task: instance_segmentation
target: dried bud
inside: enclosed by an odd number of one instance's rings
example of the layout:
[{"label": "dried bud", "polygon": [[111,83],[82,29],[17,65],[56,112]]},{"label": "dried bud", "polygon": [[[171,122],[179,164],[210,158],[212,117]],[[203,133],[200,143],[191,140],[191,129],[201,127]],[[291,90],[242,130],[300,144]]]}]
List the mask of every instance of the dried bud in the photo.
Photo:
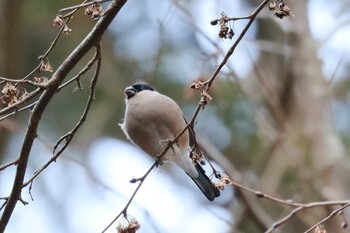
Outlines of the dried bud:
[{"label": "dried bud", "polygon": [[326,230],[325,230],[323,225],[317,225],[317,227],[316,227],[314,232],[312,233],[326,233]]},{"label": "dried bud", "polygon": [[139,181],[140,180],[136,178],[132,178],[129,182],[131,183],[135,183]]},{"label": "dried bud", "polygon": [[221,181],[226,185],[232,184],[232,180],[226,175],[225,176],[221,178]]},{"label": "dried bud", "polygon": [[193,82],[190,86],[190,88],[195,89],[197,90],[202,88],[203,86],[203,82],[199,81],[197,81]]},{"label": "dried bud", "polygon": [[63,34],[64,33],[67,35],[71,33],[72,29],[70,28],[66,25],[65,25],[63,30]]},{"label": "dried bud", "polygon": [[226,39],[228,38],[228,34],[229,28],[228,26],[222,26],[220,31],[218,35],[220,36],[218,37],[222,39]]},{"label": "dried bud", "polygon": [[53,69],[49,62],[45,63],[43,62],[45,61],[42,61],[39,70],[43,72],[53,72]]},{"label": "dried bud", "polygon": [[19,91],[16,86],[15,86],[11,83],[6,83],[6,84],[3,88],[1,92],[5,97],[11,97],[16,95],[20,92]]},{"label": "dried bud", "polygon": [[[275,6],[272,8],[269,9],[276,11],[274,13],[274,15],[277,17],[281,19],[285,17],[286,16],[294,16],[294,15],[291,11],[287,4],[282,0],[280,0],[279,5],[278,3],[278,7],[276,6]],[[273,2],[270,2],[270,6],[271,4]]]},{"label": "dried bud", "polygon": [[214,26],[218,24],[219,20],[217,19],[213,20],[209,23]]},{"label": "dried bud", "polygon": [[201,165],[205,165],[205,162],[203,158],[203,155],[199,153],[197,153],[194,151],[193,151],[190,156],[193,162],[195,163],[197,162],[201,164]]},{"label": "dried bud", "polygon": [[194,82],[194,84],[193,82],[190,86],[191,89],[199,89],[198,84]]},{"label": "dried bud", "polygon": [[215,172],[215,177],[220,179],[218,183],[214,183],[214,186],[220,190],[224,190],[226,185],[232,185],[233,182],[232,181],[225,173],[221,178],[221,174],[216,171]]},{"label": "dried bud", "polygon": [[294,16],[290,9],[287,5],[284,5],[283,9],[282,7],[282,11],[287,15],[285,16]]},{"label": "dried bud", "polygon": [[277,6],[276,2],[274,1],[270,1],[269,6],[269,10],[275,10]]},{"label": "dried bud", "polygon": [[61,15],[56,15],[55,19],[53,21],[53,26],[61,27],[64,23],[64,21]]},{"label": "dried bud", "polygon": [[[214,21],[210,22],[212,23],[212,25],[216,25],[219,22],[220,30],[218,34],[219,38],[224,39],[228,39],[226,38],[232,39],[234,35],[234,32],[230,24],[230,21],[233,19],[228,18],[224,12],[222,12],[221,15],[220,19],[218,19]],[[213,24],[214,22],[215,24]]]},{"label": "dried bud", "polygon": [[21,95],[19,99],[20,100],[22,100],[26,98],[29,94],[25,88]]},{"label": "dried bud", "polygon": [[232,39],[235,33],[234,32],[232,28],[230,28],[228,32],[228,38],[231,39]]},{"label": "dried bud", "polygon": [[201,101],[200,101],[202,105],[206,105],[211,99],[212,101],[212,97],[204,90],[203,89],[201,94],[202,96]]},{"label": "dried bud", "polygon": [[44,76],[40,77],[34,77],[34,82],[37,83],[41,84],[42,83],[46,83],[48,80],[48,78]]},{"label": "dried bud", "polygon": [[138,230],[139,230],[141,226],[140,225],[136,218],[132,218],[129,220],[125,221],[121,221],[117,227],[117,232],[120,233],[134,233]]},{"label": "dried bud", "polygon": [[14,85],[11,83],[6,83],[6,84],[3,88],[1,92],[4,95],[0,97],[2,103],[9,105],[7,106],[10,106],[18,102],[18,97],[20,93],[19,89]]},{"label": "dried bud", "polygon": [[103,15],[104,11],[100,4],[93,4],[89,6],[85,9],[85,14],[90,16],[95,20],[97,20]]}]

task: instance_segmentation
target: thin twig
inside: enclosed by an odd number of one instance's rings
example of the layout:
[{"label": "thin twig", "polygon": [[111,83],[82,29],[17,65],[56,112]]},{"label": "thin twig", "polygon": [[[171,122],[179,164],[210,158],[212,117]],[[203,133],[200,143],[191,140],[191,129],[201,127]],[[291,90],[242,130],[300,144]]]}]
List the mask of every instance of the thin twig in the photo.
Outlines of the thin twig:
[{"label": "thin twig", "polygon": [[[305,204],[298,203],[294,203],[293,202],[294,206],[298,206],[298,207],[292,210],[289,214],[277,221],[273,223],[273,225],[264,233],[270,233],[274,231],[277,228],[285,223],[293,217],[298,213],[306,209],[318,207],[327,206],[332,206],[341,205],[346,206],[350,205],[350,200],[339,200],[337,201],[333,201],[317,202],[313,202]],[[280,203],[288,205],[288,201],[284,201],[286,202],[278,202]]]},{"label": "thin twig", "polygon": [[8,201],[8,197],[1,197],[0,200],[4,200],[4,202],[0,207],[0,211],[5,207]]},{"label": "thin twig", "polygon": [[87,2],[85,1],[84,3],[77,5],[64,8],[59,10],[59,12],[64,12],[74,10],[76,10],[80,8],[95,4],[98,4],[111,1],[112,0],[93,0],[95,1]]},{"label": "thin twig", "polygon": [[1,84],[5,82],[10,83],[26,84],[31,85],[31,86],[40,88],[45,89],[46,87],[45,83],[41,83],[35,82],[31,80],[19,79],[21,80],[10,79],[2,77],[0,77],[0,80],[2,80]]},{"label": "thin twig", "polygon": [[74,13],[78,10],[73,10],[75,11],[72,11],[71,15],[65,17],[65,20],[59,31],[48,49],[43,55],[39,56],[39,60],[43,61],[53,49],[57,43],[58,40],[64,31],[65,28],[70,20],[72,19],[73,13]]},{"label": "thin twig", "polygon": [[[90,109],[92,101],[94,100],[95,87],[97,82],[101,66],[101,60],[100,47],[98,44],[96,47],[96,51],[95,55],[92,60],[88,62],[93,64],[97,60],[97,64],[95,72],[93,77],[91,81],[89,97],[84,111],[81,117],[78,122],[71,131],[70,131],[61,137],[56,143],[53,150],[53,157],[35,172],[33,176],[27,181],[23,184],[23,187],[25,187],[29,184],[33,182],[33,180],[53,162],[55,162],[57,159],[64,151],[68,146],[76,133],[85,121],[88,113]],[[64,145],[60,148],[60,150],[56,152],[56,150],[62,141],[65,141]]]},{"label": "thin twig", "polygon": [[79,82],[78,83],[78,88],[81,89],[82,89],[82,88],[79,81],[78,81],[81,76],[87,72],[96,61],[97,60],[94,56],[86,65],[83,69],[79,71],[79,73],[72,78],[66,82],[59,86],[58,90],[60,90],[64,88],[68,85],[75,81]]},{"label": "thin twig", "polygon": [[308,233],[312,231],[314,229],[319,225],[323,224],[331,218],[335,216],[335,215],[339,213],[346,208],[350,206],[350,202],[346,204],[335,210],[325,218],[324,219],[313,226],[303,233]]},{"label": "thin twig", "polygon": [[34,107],[37,102],[38,101],[36,101],[32,103],[27,105],[26,106],[22,108],[17,110],[16,108],[13,112],[7,114],[0,118],[0,122],[1,121],[11,116],[17,114],[15,113],[21,112],[26,110],[31,109]]},{"label": "thin twig", "polygon": [[[40,55],[39,58],[40,61],[37,67],[32,70],[29,74],[22,78],[22,80],[26,80],[31,77],[35,73],[39,71],[42,65],[42,63],[53,49],[57,43],[58,40],[63,32],[65,27],[71,18],[73,16],[71,15],[67,17],[64,23],[61,27],[55,38],[53,40],[50,46],[43,55]],[[6,116],[7,117],[2,117],[1,120],[2,120],[16,113],[19,106],[29,101],[43,91],[42,87],[35,90],[30,93],[24,98],[22,100],[18,101],[10,106],[7,107],[1,110],[0,111],[0,115],[5,114],[13,110],[15,111],[11,113]]]},{"label": "thin twig", "polygon": [[0,171],[6,169],[8,167],[13,166],[11,165],[16,165],[17,164],[19,160],[17,159],[13,161],[6,164],[0,166]]},{"label": "thin twig", "polygon": [[53,96],[57,93],[57,89],[66,77],[76,65],[92,47],[97,45],[99,43],[102,36],[120,10],[126,2],[126,0],[113,0],[109,6],[106,14],[103,15],[97,22],[94,27],[90,32],[68,57],[63,62],[54,73],[52,77],[48,82],[48,89],[46,89],[40,97],[37,103],[33,109],[30,116],[26,133],[20,151],[18,164],[16,168],[16,172],[11,193],[0,220],[0,232],[4,232],[13,212],[17,202],[20,198],[20,195],[23,187],[23,183],[32,146],[37,134],[37,129],[42,116]]},{"label": "thin twig", "polygon": [[[38,88],[33,91],[27,94],[26,97],[18,101],[12,105],[9,106],[1,110],[0,111],[0,115],[2,115],[8,113],[13,110],[15,112],[17,112],[18,107],[24,103],[25,103],[37,96],[38,94],[42,93],[43,89],[39,88]],[[2,118],[0,119],[5,119],[3,118]]]},{"label": "thin twig", "polygon": [[217,43],[212,39],[199,27],[194,23],[195,21],[192,16],[191,12],[185,7],[181,5],[179,1],[173,0],[172,0],[172,4],[174,4],[177,8],[183,12],[188,19],[187,21],[188,21],[193,28],[211,44],[215,47],[216,50],[223,54],[224,53],[223,51]]},{"label": "thin twig", "polygon": [[129,199],[127,203],[120,213],[111,221],[101,233],[103,233],[107,231],[114,223],[119,217],[123,215],[126,219],[127,217],[127,211],[129,206],[139,190],[143,183],[146,178],[150,173],[159,163],[158,161],[155,161],[153,164],[142,177],[134,180],[133,183],[139,181],[139,183],[138,185]]},{"label": "thin twig", "polygon": [[[88,63],[78,74],[66,82],[60,85],[58,89],[58,91],[59,91],[64,88],[68,85],[80,78],[83,74],[87,72],[94,63],[96,60],[93,59],[88,62]],[[36,101],[32,103],[25,106],[20,109],[16,109],[12,112],[0,118],[0,122],[1,121],[9,117],[18,113],[26,110],[31,109],[35,106],[38,101]],[[45,86],[46,88],[46,85]]]},{"label": "thin twig", "polygon": [[235,49],[243,38],[250,27],[254,21],[256,17],[260,12],[270,1],[271,0],[264,0],[255,10],[248,18],[250,19],[232,46],[228,51],[224,58],[213,74],[208,81],[204,82],[207,87],[206,91],[208,91],[213,82],[214,81],[224,65],[226,64],[228,60],[231,56],[235,50]]}]

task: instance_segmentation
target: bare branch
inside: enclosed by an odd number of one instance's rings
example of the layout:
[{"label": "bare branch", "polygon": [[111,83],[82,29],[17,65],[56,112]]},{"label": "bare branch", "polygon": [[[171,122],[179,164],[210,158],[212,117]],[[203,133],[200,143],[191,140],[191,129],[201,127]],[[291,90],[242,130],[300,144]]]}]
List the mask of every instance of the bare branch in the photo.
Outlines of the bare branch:
[{"label": "bare branch", "polygon": [[313,226],[303,233],[309,233],[318,226],[325,223],[327,221],[331,218],[335,216],[337,214],[344,210],[346,208],[350,206],[350,202],[346,204],[335,210],[325,218],[324,219]]},{"label": "bare branch", "polygon": [[4,232],[17,202],[20,198],[21,191],[23,187],[23,182],[31,149],[37,133],[37,129],[42,115],[44,111],[60,85],[68,74],[90,49],[98,44],[102,36],[116,15],[126,2],[126,0],[113,0],[105,14],[99,19],[94,27],[86,37],[66,59],[58,69],[57,69],[48,83],[48,89],[43,92],[33,110],[32,110],[24,140],[21,148],[13,187],[7,203],[0,220],[0,232]]},{"label": "bare branch", "polygon": [[6,164],[0,166],[0,171],[6,169],[8,167],[13,166],[11,165],[16,165],[18,163],[18,159],[16,160],[15,160]]},{"label": "bare branch", "polygon": [[[33,85],[32,81],[24,81],[32,77],[36,72],[40,72],[42,65],[49,54],[53,49],[57,43],[57,42],[64,30],[67,24],[76,10],[74,10],[71,15],[65,17],[66,19],[61,27],[61,28],[52,42],[50,46],[43,55],[40,55],[38,59],[40,61],[37,67],[32,70],[31,72],[21,79],[24,83],[29,83]],[[8,117],[9,116],[14,115],[17,111],[19,106],[29,101],[34,97],[41,93],[43,88],[47,88],[46,87],[45,85],[37,85],[40,87],[30,93],[24,98],[9,106],[1,110],[0,111],[0,115],[4,114],[9,113],[7,116],[1,118],[0,120],[2,120]],[[13,79],[5,79],[9,81]],[[0,78],[4,81],[5,78]],[[17,80],[17,83],[19,83],[19,80]],[[8,112],[13,111],[12,113]],[[29,104],[32,105],[34,104]]]},{"label": "bare branch", "polygon": [[[96,52],[94,58],[88,63],[93,63],[97,60],[97,65],[94,76],[93,77],[91,81],[89,97],[84,111],[81,117],[78,122],[73,129],[61,137],[56,143],[53,150],[53,157],[46,163],[34,173],[34,176],[24,183],[23,186],[24,187],[33,182],[34,179],[51,164],[51,163],[56,161],[57,159],[64,151],[68,146],[76,133],[82,125],[86,119],[88,113],[90,109],[92,102],[94,99],[95,88],[98,78],[101,66],[101,56],[100,47],[98,44],[96,47]],[[62,141],[65,141],[64,145],[60,148],[60,150],[56,152],[56,150]]]},{"label": "bare branch", "polygon": [[248,18],[250,19],[234,43],[231,48],[230,48],[222,61],[208,81],[204,82],[207,87],[206,91],[208,91],[213,82],[214,81],[224,65],[226,64],[228,60],[231,56],[240,42],[243,38],[246,33],[254,21],[256,17],[259,13],[269,2],[269,0],[264,0],[255,10]]},{"label": "bare branch", "polygon": [[66,82],[59,86],[58,90],[60,90],[62,89],[71,83],[75,81],[77,81],[79,90],[80,89],[82,89],[81,85],[79,80],[81,76],[87,72],[98,59],[97,60],[96,54],[87,64],[78,74]]},{"label": "bare branch", "polygon": [[1,121],[9,117],[14,115],[19,112],[33,108],[37,102],[37,101],[34,102],[22,108],[17,110],[16,108],[13,112],[7,114],[0,118],[0,122]]},{"label": "bare branch", "polygon": [[[78,81],[80,77],[88,71],[95,62],[96,61],[93,57],[84,68],[75,76],[68,81],[64,83],[59,86],[58,91],[59,91],[68,85],[75,81],[79,82],[78,83],[78,88],[80,89],[82,88],[79,81]],[[12,112],[2,117],[0,117],[0,121],[1,121],[20,112],[30,109],[34,107],[38,101],[36,101],[20,109],[16,109]],[[43,84],[43,86],[44,86],[46,87],[47,86]],[[23,80],[23,82],[27,82],[25,81]],[[9,80],[11,80],[10,78]]]},{"label": "bare branch", "polygon": [[74,10],[76,10],[83,7],[89,6],[94,4],[98,4],[106,2],[110,2],[112,0],[96,0],[89,2],[85,1],[84,3],[77,5],[61,9],[61,10],[58,11],[60,12],[64,12]]},{"label": "bare branch", "polygon": [[[15,103],[1,110],[0,111],[0,115],[10,113],[8,112],[12,111],[16,112],[19,106],[27,102],[35,97],[43,91],[43,89],[39,88],[38,88],[33,91],[27,94],[26,97],[20,100],[19,100]],[[5,118],[0,118],[3,119]]]},{"label": "bare branch", "polygon": [[42,83],[32,82],[34,81],[21,79],[20,80],[10,79],[2,77],[0,77],[0,80],[2,80],[2,82],[0,82],[0,84],[4,82],[13,83],[22,84],[26,84],[31,85],[31,86],[40,88],[45,89],[46,87],[46,85]]},{"label": "bare branch", "polygon": [[[135,179],[134,179],[129,182],[134,183],[138,181],[139,181],[139,183],[135,190],[129,199],[127,203],[121,212],[112,220],[102,232],[103,233],[107,231],[114,223],[119,217],[124,216],[127,220],[127,211],[129,206],[139,190],[143,183],[146,178],[150,173],[159,163],[158,161],[155,161],[153,164],[142,177]],[[165,154],[167,150],[163,150],[164,154]],[[161,154],[163,154],[162,152]]]},{"label": "bare branch", "polygon": [[[298,207],[294,209],[287,215],[281,219],[275,222],[265,233],[270,233],[272,232],[280,226],[284,224],[298,213],[306,209],[318,207],[327,206],[332,206],[341,205],[343,206],[335,211],[333,211],[329,217],[320,222],[320,224],[326,221],[340,211],[350,205],[350,200],[342,200],[338,201],[333,201],[317,202],[313,202],[305,204],[297,203],[293,203],[299,205]],[[281,204],[285,204],[289,205],[287,202],[283,203]],[[314,226],[315,227],[318,225]]]}]

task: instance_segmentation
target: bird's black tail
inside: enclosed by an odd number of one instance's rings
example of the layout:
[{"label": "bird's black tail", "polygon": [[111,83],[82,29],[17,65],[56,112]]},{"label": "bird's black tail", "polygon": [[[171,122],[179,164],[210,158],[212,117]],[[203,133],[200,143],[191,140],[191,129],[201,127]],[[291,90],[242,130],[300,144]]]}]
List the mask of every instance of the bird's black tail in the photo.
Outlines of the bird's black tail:
[{"label": "bird's black tail", "polygon": [[196,184],[207,198],[208,200],[213,201],[216,197],[220,196],[220,191],[215,187],[214,186],[211,181],[205,173],[205,172],[201,166],[197,163],[196,162],[195,166],[198,173],[198,177],[192,177],[189,175]]},{"label": "bird's black tail", "polygon": [[[193,177],[188,174],[200,189],[207,198],[208,200],[213,201],[215,198],[220,196],[220,191],[214,186],[209,178],[205,173],[205,172],[198,162],[196,161],[195,163],[195,167],[198,173],[198,177]],[[201,149],[197,143],[197,142],[194,131],[192,127],[189,127],[188,129],[190,141],[190,144],[191,148],[199,149],[201,152]],[[185,118],[184,118],[185,121],[187,125],[187,122]]]}]

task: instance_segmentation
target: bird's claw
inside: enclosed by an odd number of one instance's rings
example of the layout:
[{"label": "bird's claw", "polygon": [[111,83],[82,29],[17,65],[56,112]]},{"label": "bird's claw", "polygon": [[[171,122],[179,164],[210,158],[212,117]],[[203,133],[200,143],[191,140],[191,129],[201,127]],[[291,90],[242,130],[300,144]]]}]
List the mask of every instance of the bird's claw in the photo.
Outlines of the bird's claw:
[{"label": "bird's claw", "polygon": [[163,149],[169,146],[170,145],[171,145],[169,149],[171,148],[173,152],[173,155],[175,155],[175,150],[173,146],[173,145],[178,143],[175,141],[174,143],[172,140],[168,139],[163,139],[165,140],[160,140],[160,143]]}]

